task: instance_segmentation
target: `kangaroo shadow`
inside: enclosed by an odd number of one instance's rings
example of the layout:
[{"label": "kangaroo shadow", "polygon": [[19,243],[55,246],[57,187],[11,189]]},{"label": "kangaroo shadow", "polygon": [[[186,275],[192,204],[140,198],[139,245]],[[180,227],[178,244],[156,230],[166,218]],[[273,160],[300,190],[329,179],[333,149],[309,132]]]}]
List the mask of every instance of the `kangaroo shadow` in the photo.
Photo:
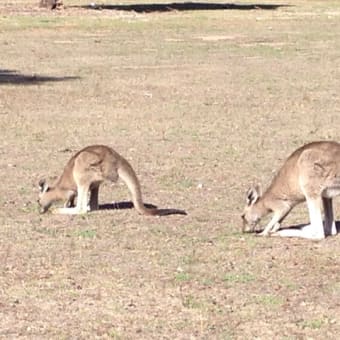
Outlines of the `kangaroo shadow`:
[{"label": "kangaroo shadow", "polygon": [[129,11],[137,12],[141,13],[177,11],[211,10],[252,10],[256,9],[269,10],[274,10],[281,7],[289,6],[290,5],[278,4],[245,4],[223,3],[192,2],[188,2],[180,3],[174,2],[174,3],[152,4],[154,3],[146,4],[133,4],[129,5],[117,4],[100,4],[92,3],[88,5],[74,6],[69,7],[75,7],[87,9],[98,10],[106,10]]},{"label": "kangaroo shadow", "polygon": [[[108,203],[99,205],[99,210],[121,210],[130,209],[134,208],[133,202],[129,201],[122,201],[120,202]],[[186,211],[178,209],[158,209],[159,215],[159,216],[174,215],[187,215]],[[157,209],[157,206],[156,206],[152,204],[145,203],[144,206],[149,209]]]},{"label": "kangaroo shadow", "polygon": [[57,82],[80,79],[78,78],[80,77],[68,76],[60,77],[36,75],[37,74],[29,75],[16,72],[18,71],[10,70],[4,70],[0,69],[0,85],[13,84],[18,84],[27,85],[36,84],[44,82]]},{"label": "kangaroo shadow", "polygon": [[[131,209],[135,207],[131,201],[120,201],[122,202],[117,202],[101,204],[99,206],[99,210],[120,210]],[[144,206],[150,209],[157,208],[157,206],[150,204],[145,203]]]}]

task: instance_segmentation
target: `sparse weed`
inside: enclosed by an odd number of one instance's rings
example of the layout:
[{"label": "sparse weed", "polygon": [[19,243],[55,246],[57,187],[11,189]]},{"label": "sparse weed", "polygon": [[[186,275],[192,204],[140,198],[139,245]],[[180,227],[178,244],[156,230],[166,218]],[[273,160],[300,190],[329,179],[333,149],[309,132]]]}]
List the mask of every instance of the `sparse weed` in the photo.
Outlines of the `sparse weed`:
[{"label": "sparse weed", "polygon": [[201,283],[205,286],[212,286],[214,284],[214,280],[209,278],[205,278],[201,280]]},{"label": "sparse weed", "polygon": [[191,275],[188,273],[184,272],[180,272],[175,275],[175,280],[178,282],[186,282],[191,280]]},{"label": "sparse weed", "polygon": [[86,230],[78,231],[75,235],[81,238],[88,239],[93,239],[97,236],[97,232],[95,230],[87,229]]},{"label": "sparse weed", "polygon": [[119,333],[118,331],[113,328],[109,331],[108,335],[110,338],[111,339],[115,340],[119,340],[123,339]]},{"label": "sparse weed", "polygon": [[26,213],[30,213],[37,212],[38,210],[38,209],[37,205],[30,202],[26,203],[21,207],[21,209],[22,211]]},{"label": "sparse weed", "polygon": [[188,295],[184,297],[183,296],[182,303],[184,307],[194,309],[202,307],[202,304],[198,299],[191,295]]},{"label": "sparse weed", "polygon": [[39,227],[34,227],[33,230],[34,231],[41,234],[47,235],[51,237],[56,237],[57,235],[57,230],[58,229],[54,228],[49,227],[51,228]]},{"label": "sparse weed", "polygon": [[322,319],[315,319],[311,320],[306,320],[301,323],[301,326],[304,330],[304,328],[308,328],[316,330],[319,329],[324,325],[325,321]]},{"label": "sparse weed", "polygon": [[225,275],[222,280],[227,284],[240,283],[247,283],[252,282],[256,280],[256,277],[253,275],[249,273],[229,273]]},{"label": "sparse weed", "polygon": [[265,295],[257,296],[255,300],[256,300],[256,302],[265,306],[272,307],[277,307],[282,305],[284,300],[283,299],[282,297],[275,295],[267,294]]}]

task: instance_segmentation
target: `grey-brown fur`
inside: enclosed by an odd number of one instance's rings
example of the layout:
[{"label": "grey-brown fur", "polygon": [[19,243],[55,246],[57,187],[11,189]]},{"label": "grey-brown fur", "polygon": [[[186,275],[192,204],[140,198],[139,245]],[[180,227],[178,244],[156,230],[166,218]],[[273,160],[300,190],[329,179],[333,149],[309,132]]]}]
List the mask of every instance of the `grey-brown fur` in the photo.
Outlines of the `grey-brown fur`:
[{"label": "grey-brown fur", "polygon": [[[258,188],[251,188],[247,193],[247,204],[242,215],[243,221],[243,231],[254,231],[260,219],[270,213],[273,213],[273,217],[261,234],[266,235],[277,232],[282,222],[294,206],[304,201],[307,201],[310,217],[311,227],[308,232],[315,228],[315,234],[310,237],[322,238],[331,233],[336,233],[332,207],[332,198],[340,194],[340,144],[332,141],[326,141],[322,142],[312,142],[301,147],[290,155],[276,175],[268,188],[262,196]],[[321,204],[325,212],[325,231],[322,225],[321,208]],[[285,236],[296,236],[292,231],[291,235],[288,231],[280,231],[278,235]]]},{"label": "grey-brown fur", "polygon": [[[46,212],[55,201],[61,200],[65,202],[64,208],[57,209],[56,212],[67,214],[76,214],[85,213],[89,210],[94,210],[98,209],[98,199],[99,187],[105,180],[115,182],[120,178],[126,183],[131,194],[134,206],[139,213],[146,215],[186,214],[184,211],[175,209],[163,209],[149,208],[145,207],[143,202],[140,183],[133,169],[127,160],[121,156],[110,147],[103,145],[93,145],[84,148],[75,154],[67,163],[62,174],[57,180],[53,186],[49,187],[45,181],[40,181],[39,185],[40,189],[39,202],[42,212]],[[77,196],[77,205],[72,207],[74,200]],[[90,191],[90,203],[88,208],[88,194]]]},{"label": "grey-brown fur", "polygon": [[44,7],[50,9],[54,9],[59,8],[64,5],[63,4],[62,0],[41,0],[40,3],[40,7]]}]

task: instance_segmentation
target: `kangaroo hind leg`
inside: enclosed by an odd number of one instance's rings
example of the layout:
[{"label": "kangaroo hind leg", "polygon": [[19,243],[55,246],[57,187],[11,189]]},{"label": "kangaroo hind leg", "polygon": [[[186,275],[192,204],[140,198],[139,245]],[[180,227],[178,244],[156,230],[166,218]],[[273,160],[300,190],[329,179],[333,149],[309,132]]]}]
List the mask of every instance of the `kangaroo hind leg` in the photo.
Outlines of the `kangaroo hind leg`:
[{"label": "kangaroo hind leg", "polygon": [[322,199],[324,211],[324,228],[325,236],[333,235],[337,235],[336,223],[335,223],[333,210],[332,199],[323,197]]},{"label": "kangaroo hind leg", "polygon": [[296,237],[310,239],[320,240],[325,238],[324,226],[323,224],[320,198],[314,199],[307,198],[307,203],[310,219],[310,224],[298,229],[290,228],[277,231],[276,234],[277,236],[286,237]]}]

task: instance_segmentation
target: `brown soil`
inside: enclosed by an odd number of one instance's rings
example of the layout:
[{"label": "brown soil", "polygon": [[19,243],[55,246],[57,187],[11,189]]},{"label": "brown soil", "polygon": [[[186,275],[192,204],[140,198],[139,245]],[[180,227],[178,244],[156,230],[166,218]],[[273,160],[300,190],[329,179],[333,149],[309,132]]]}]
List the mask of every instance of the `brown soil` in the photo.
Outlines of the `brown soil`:
[{"label": "brown soil", "polygon": [[[240,217],[247,187],[256,181],[266,186],[284,159],[297,147],[312,140],[340,139],[339,125],[340,103],[340,4],[336,1],[283,1],[284,6],[274,10],[204,9],[141,12],[112,9],[94,10],[72,6],[87,5],[88,1],[64,0],[65,8],[55,12],[38,8],[38,0],[13,0],[0,3],[0,177],[0,339],[337,339],[340,333],[340,238],[332,236],[321,242],[291,239],[266,238],[240,234]],[[108,209],[81,216],[39,215],[37,210],[38,180],[58,176],[71,154],[88,144],[109,144],[130,161],[142,182],[145,201],[161,208],[185,209],[189,216],[141,217],[132,209]],[[127,186],[105,184],[100,194],[101,203],[129,201]],[[302,205],[287,218],[287,224],[309,222],[306,207]],[[278,4],[269,0],[265,4]]]}]

